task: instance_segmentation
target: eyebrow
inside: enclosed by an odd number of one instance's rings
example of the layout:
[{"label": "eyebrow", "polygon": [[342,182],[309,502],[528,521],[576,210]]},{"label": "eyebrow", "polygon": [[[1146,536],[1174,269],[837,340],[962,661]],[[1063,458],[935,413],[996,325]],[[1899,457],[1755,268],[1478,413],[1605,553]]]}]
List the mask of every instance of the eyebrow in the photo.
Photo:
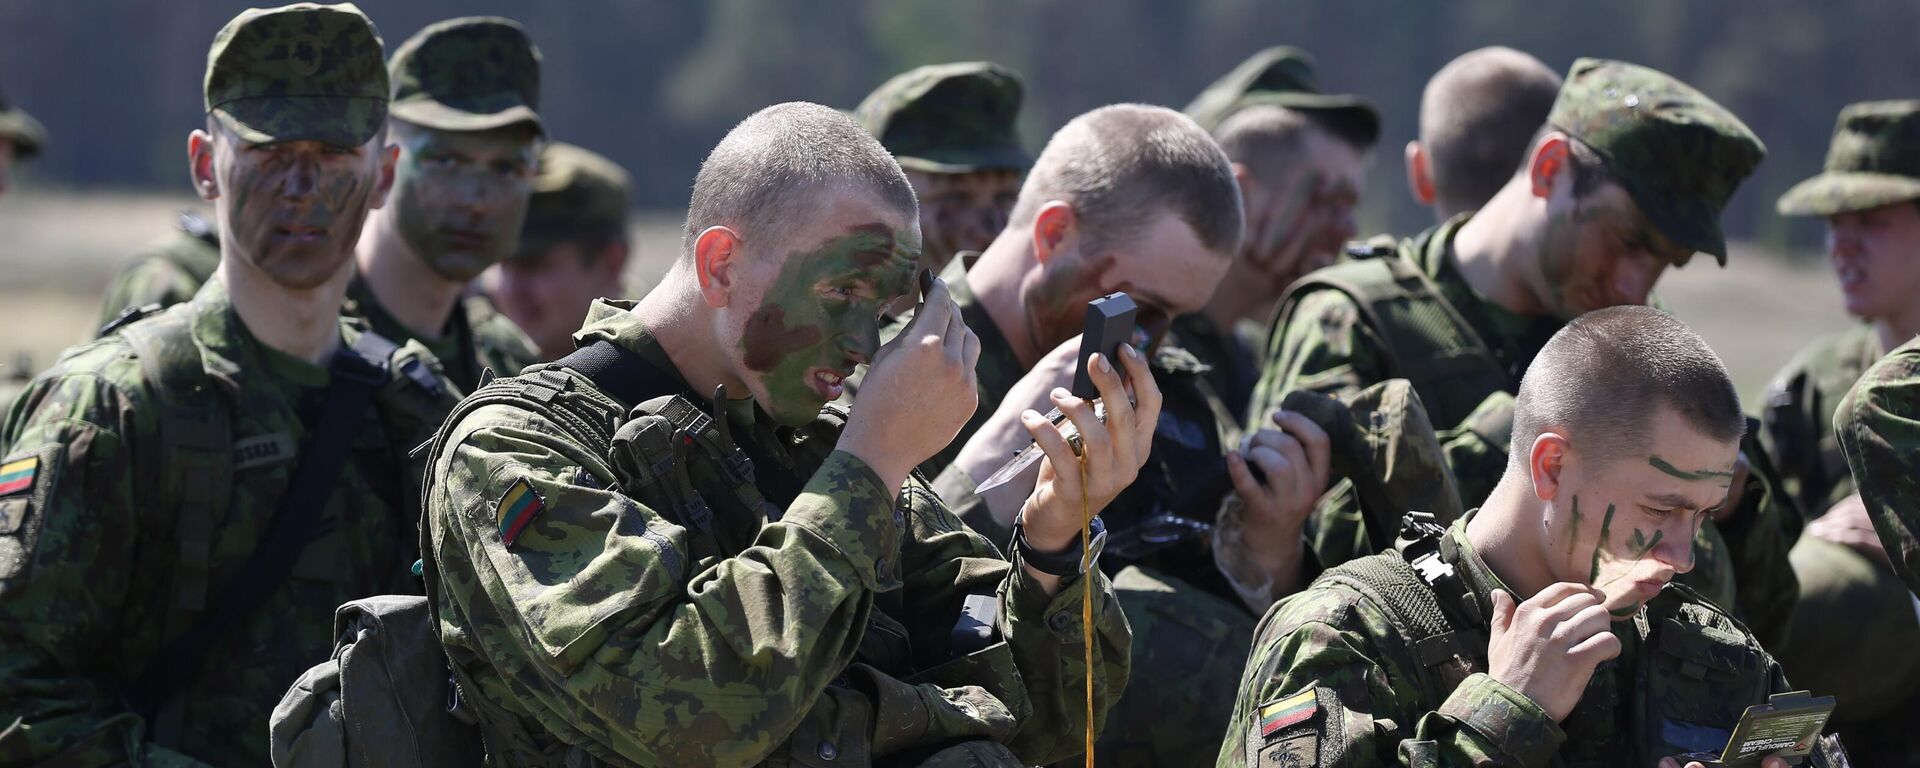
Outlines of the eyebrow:
[{"label": "eyebrow", "polygon": [[1675,493],[1651,494],[1644,499],[1650,503],[1659,506],[1692,510],[1701,508],[1695,501],[1685,496]]}]

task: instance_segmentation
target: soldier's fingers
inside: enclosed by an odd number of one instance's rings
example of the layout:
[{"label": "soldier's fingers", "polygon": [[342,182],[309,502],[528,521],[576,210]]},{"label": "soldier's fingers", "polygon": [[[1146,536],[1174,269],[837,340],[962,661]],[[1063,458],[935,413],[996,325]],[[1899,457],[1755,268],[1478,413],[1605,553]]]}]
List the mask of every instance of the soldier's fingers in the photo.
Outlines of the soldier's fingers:
[{"label": "soldier's fingers", "polygon": [[1512,595],[1504,590],[1494,590],[1492,598],[1493,615],[1490,624],[1492,634],[1497,636],[1509,630],[1517,607],[1516,603]]},{"label": "soldier's fingers", "polygon": [[1249,469],[1246,460],[1239,451],[1228,452],[1227,461],[1229,478],[1236,493],[1249,508],[1265,509],[1273,506],[1268,502],[1271,492],[1257,480]]},{"label": "soldier's fingers", "polygon": [[1611,632],[1600,632],[1573,646],[1568,652],[1568,656],[1585,666],[1596,666],[1601,663],[1617,657],[1622,652],[1622,646],[1618,637]]},{"label": "soldier's fingers", "polygon": [[1089,469],[1111,460],[1113,444],[1106,426],[1097,415],[1094,403],[1074,396],[1064,388],[1055,388],[1050,394],[1050,399],[1074,425],[1078,429],[1081,448],[1089,463]]},{"label": "soldier's fingers", "polygon": [[[1657,765],[1657,768],[1682,768],[1676,759],[1671,757],[1661,758]],[[1699,763],[1689,763],[1688,768],[1693,768]]]},{"label": "soldier's fingers", "polygon": [[1528,599],[1523,603],[1537,609],[1544,609],[1554,606],[1575,595],[1584,594],[1590,595],[1587,585],[1570,582],[1557,582],[1547,587],[1532,597]]},{"label": "soldier's fingers", "polygon": [[1133,397],[1135,422],[1134,428],[1136,445],[1144,447],[1150,444],[1162,406],[1162,393],[1151,373],[1145,356],[1130,345],[1124,345],[1120,355],[1122,365],[1126,370]]},{"label": "soldier's fingers", "polygon": [[963,352],[963,358],[967,369],[977,371],[977,363],[982,350],[982,346],[977,334],[971,331],[970,326],[965,334],[965,344]]},{"label": "soldier's fingers", "polygon": [[[1091,355],[1088,364],[1089,373],[1104,405],[1109,429],[1116,435],[1130,436],[1134,433],[1136,416],[1119,373],[1114,367],[1110,353],[1103,352]],[[1125,441],[1126,445],[1115,445],[1115,454],[1125,460],[1131,460],[1134,447],[1131,441]]]},{"label": "soldier's fingers", "polygon": [[1059,495],[1069,499],[1078,498],[1082,492],[1076,465],[1079,459],[1061,431],[1037,411],[1029,409],[1021,414],[1021,424],[1033,438],[1054,469],[1053,482]]},{"label": "soldier's fingers", "polygon": [[1603,605],[1592,605],[1581,609],[1570,618],[1561,622],[1553,631],[1554,636],[1570,645],[1576,645],[1596,634],[1610,631],[1611,617]]},{"label": "soldier's fingers", "polygon": [[[1783,758],[1776,756],[1770,755],[1762,759],[1762,768],[1791,768],[1790,764]],[[1693,764],[1698,766],[1698,763]]]},{"label": "soldier's fingers", "polygon": [[1311,493],[1317,496],[1320,489],[1311,487],[1315,479],[1314,469],[1308,462],[1305,449],[1296,439],[1290,436],[1285,440],[1276,447],[1294,469],[1291,481],[1293,487],[1301,494]]},{"label": "soldier's fingers", "polygon": [[948,320],[942,332],[944,349],[947,356],[955,360],[963,359],[965,354],[966,340],[971,333],[959,312],[953,312],[948,315]]},{"label": "soldier's fingers", "polygon": [[1254,465],[1259,467],[1265,475],[1271,493],[1278,496],[1291,484],[1287,473],[1293,471],[1291,462],[1281,453],[1262,446],[1256,446],[1247,455],[1247,460]]},{"label": "soldier's fingers", "polygon": [[1272,422],[1300,442],[1305,450],[1307,461],[1313,472],[1314,481],[1323,489],[1330,481],[1330,437],[1319,425],[1301,413],[1277,410],[1272,413]]},{"label": "soldier's fingers", "polygon": [[932,282],[932,287],[916,310],[912,320],[900,336],[916,336],[943,332],[951,317],[956,314],[950,292],[944,280],[936,278]]}]

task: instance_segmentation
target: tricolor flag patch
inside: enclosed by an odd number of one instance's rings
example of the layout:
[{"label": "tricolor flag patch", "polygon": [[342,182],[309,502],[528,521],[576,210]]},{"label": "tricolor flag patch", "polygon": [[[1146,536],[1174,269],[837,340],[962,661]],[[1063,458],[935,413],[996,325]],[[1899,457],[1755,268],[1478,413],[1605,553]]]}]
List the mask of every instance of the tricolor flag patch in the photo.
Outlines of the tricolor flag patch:
[{"label": "tricolor flag patch", "polygon": [[501,498],[497,508],[500,535],[506,545],[511,546],[530,523],[544,508],[544,501],[523,477],[515,481]]},{"label": "tricolor flag patch", "polygon": [[1314,690],[1310,688],[1299,693],[1262,706],[1259,711],[1260,732],[1263,737],[1270,737],[1288,727],[1307,720],[1317,712],[1317,700]]},{"label": "tricolor flag patch", "polygon": [[36,455],[0,464],[0,496],[5,496],[26,491],[32,488],[37,472],[39,459]]}]

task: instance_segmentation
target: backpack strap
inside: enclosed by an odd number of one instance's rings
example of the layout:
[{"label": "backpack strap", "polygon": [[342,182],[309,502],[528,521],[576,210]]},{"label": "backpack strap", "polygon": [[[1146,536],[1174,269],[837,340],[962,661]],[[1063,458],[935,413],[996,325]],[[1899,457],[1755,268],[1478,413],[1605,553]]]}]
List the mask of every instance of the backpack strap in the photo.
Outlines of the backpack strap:
[{"label": "backpack strap", "polygon": [[1383,607],[1397,634],[1404,639],[1419,665],[1416,685],[1434,701],[1440,701],[1476,670],[1480,672],[1474,645],[1477,633],[1460,626],[1441,605],[1441,595],[1465,591],[1465,585],[1439,551],[1446,541],[1443,529],[1431,524],[1431,516],[1416,522],[1412,513],[1407,527],[1417,534],[1410,540],[1403,538],[1403,549],[1352,560],[1326,572],[1321,578],[1352,589],[1376,605]]},{"label": "backpack strap", "polygon": [[152,714],[197,675],[211,646],[249,618],[285,583],[313,536],[331,489],[347,461],[356,434],[365,422],[375,393],[389,378],[387,358],[369,359],[362,350],[393,352],[394,344],[381,339],[366,341],[369,332],[352,346],[341,346],[329,365],[330,378],[325,400],[263,540],[222,589],[207,616],[184,634],[172,638],[154,655],[129,693],[139,710]]}]

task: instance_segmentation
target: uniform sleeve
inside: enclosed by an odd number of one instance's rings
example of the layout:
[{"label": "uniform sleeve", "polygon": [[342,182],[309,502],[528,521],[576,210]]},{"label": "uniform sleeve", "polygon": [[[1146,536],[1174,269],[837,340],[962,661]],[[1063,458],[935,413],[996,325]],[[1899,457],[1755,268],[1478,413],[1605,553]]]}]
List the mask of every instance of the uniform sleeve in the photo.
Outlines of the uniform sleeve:
[{"label": "uniform sleeve", "polygon": [[1266,424],[1266,414],[1279,406],[1287,394],[1297,389],[1333,394],[1349,394],[1384,379],[1383,344],[1361,319],[1359,308],[1348,295],[1334,290],[1320,290],[1308,294],[1285,308],[1276,321],[1277,325],[1269,334],[1269,345],[1244,424]]},{"label": "uniform sleeve", "polygon": [[1912,591],[1920,592],[1920,349],[1912,342],[1875,364],[1852,389],[1836,412],[1834,427],[1861,498],[1897,572]]},{"label": "uniform sleeve", "polygon": [[897,558],[901,529],[890,494],[864,462],[840,451],[829,456],[779,521],[766,526],[746,551],[694,574],[694,534],[616,490],[606,466],[583,469],[580,449],[553,437],[563,430],[507,409],[477,410],[434,468],[428,514],[444,610],[466,618],[473,644],[502,678],[482,695],[507,699],[562,739],[641,764],[754,764],[787,738],[833,678],[851,663],[878,590],[898,583],[881,575],[880,563]]},{"label": "uniform sleeve", "polygon": [[126,310],[152,304],[168,306],[189,301],[201,286],[186,271],[164,258],[142,255],[115,276],[104,296],[96,329],[119,317]]},{"label": "uniform sleeve", "polygon": [[185,757],[146,743],[145,721],[126,706],[120,692],[139,668],[121,649],[119,619],[128,609],[119,603],[129,593],[139,530],[133,478],[139,476],[127,435],[135,432],[133,407],[116,388],[93,376],[50,374],[35,382],[16,404],[0,438],[0,487],[13,489],[0,495],[0,712],[9,723],[0,723],[0,764],[22,765],[54,760],[61,765],[198,765]]},{"label": "uniform sleeve", "polygon": [[1382,653],[1383,641],[1391,632],[1386,618],[1325,588],[1309,591],[1278,605],[1257,636],[1217,764],[1223,768],[1263,765],[1421,766],[1545,766],[1566,737],[1551,717],[1523,695],[1481,672],[1468,677],[1435,710],[1423,706],[1411,683],[1415,669]]}]

